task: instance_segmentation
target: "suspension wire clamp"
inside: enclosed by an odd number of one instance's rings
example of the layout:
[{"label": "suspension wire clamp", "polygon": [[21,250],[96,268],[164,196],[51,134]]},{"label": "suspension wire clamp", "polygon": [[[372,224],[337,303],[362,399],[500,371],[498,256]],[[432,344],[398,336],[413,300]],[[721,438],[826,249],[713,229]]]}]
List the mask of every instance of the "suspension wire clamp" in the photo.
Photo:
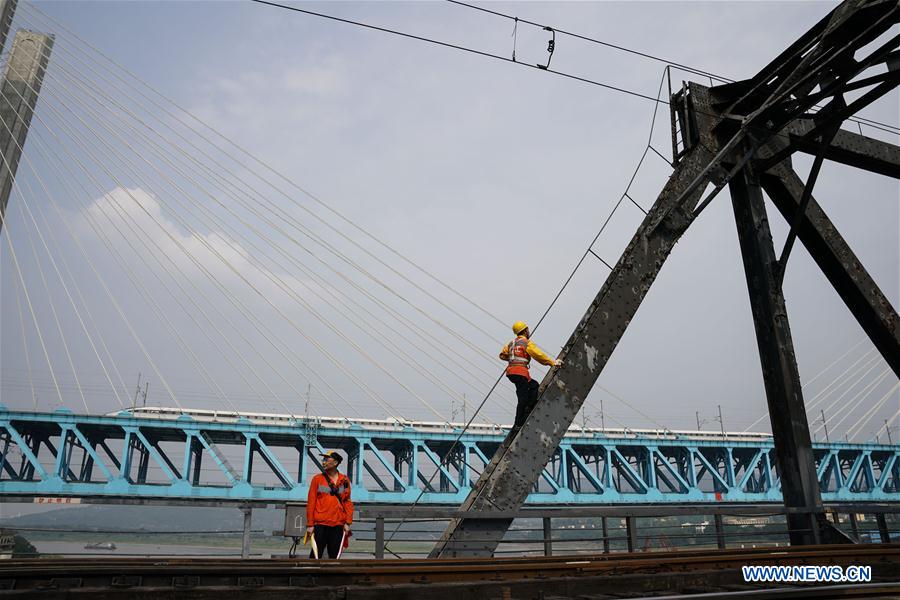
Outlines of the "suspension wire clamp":
[{"label": "suspension wire clamp", "polygon": [[516,55],[517,33],[518,19],[517,15],[514,19],[514,27],[511,36],[513,39],[512,62],[516,62]]},{"label": "suspension wire clamp", "polygon": [[548,59],[546,65],[537,64],[536,66],[541,69],[546,70],[549,68],[552,57],[555,50],[555,30],[549,26],[545,26],[542,30],[551,32],[552,38],[548,41],[548,45],[547,50],[549,54]]}]

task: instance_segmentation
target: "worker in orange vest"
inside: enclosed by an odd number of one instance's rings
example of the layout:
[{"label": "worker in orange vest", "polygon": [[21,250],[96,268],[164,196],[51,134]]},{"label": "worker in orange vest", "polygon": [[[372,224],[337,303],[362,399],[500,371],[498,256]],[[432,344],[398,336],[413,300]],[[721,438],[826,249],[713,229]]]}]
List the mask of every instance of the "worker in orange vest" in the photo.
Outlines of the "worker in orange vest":
[{"label": "worker in orange vest", "polygon": [[514,426],[514,430],[519,429],[536,404],[538,395],[539,383],[531,378],[529,371],[530,362],[532,358],[545,365],[552,366],[558,366],[562,364],[562,360],[555,360],[543,352],[530,338],[530,331],[526,322],[518,321],[511,328],[516,335],[515,339],[504,346],[499,354],[499,358],[508,363],[506,371],[507,378],[515,385],[518,400]]},{"label": "worker in orange vest", "polygon": [[354,507],[351,498],[351,486],[348,477],[338,472],[338,467],[344,458],[336,451],[332,450],[322,454],[322,473],[317,474],[311,479],[307,503],[307,535],[312,535],[320,555],[315,557],[311,550],[310,558],[323,558],[326,550],[330,558],[339,559],[345,537],[350,535]]}]

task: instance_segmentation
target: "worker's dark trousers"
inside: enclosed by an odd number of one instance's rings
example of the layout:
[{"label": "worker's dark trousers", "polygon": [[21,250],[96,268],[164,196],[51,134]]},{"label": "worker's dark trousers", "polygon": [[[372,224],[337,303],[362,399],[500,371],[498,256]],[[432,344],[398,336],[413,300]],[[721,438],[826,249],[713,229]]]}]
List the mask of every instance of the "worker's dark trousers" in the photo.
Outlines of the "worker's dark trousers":
[{"label": "worker's dark trousers", "polygon": [[[334,526],[318,525],[314,525],[314,536],[319,554],[319,558],[324,558],[327,551],[329,558],[337,559],[343,536],[343,525]],[[315,558],[311,549],[309,558]]]},{"label": "worker's dark trousers", "polygon": [[519,428],[523,425],[526,419],[536,404],[538,396],[539,384],[536,380],[520,375],[507,375],[508,379],[515,385],[518,403],[515,418],[514,427]]}]

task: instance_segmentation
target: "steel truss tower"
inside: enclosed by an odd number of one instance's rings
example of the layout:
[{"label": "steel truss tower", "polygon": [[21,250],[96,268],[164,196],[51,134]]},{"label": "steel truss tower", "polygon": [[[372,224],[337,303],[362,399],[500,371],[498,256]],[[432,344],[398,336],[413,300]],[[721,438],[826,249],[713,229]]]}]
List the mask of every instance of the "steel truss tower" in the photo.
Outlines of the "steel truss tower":
[{"label": "steel truss tower", "polygon": [[[848,541],[825,519],[782,287],[783,275],[795,238],[801,241],[892,369],[900,376],[900,327],[897,313],[811,194],[824,159],[900,179],[900,147],[839,129],[850,116],[897,87],[900,82],[900,57],[895,29],[900,11],[897,0],[846,0],[751,79],[713,88],[688,83],[671,98],[671,108],[675,170],[563,349],[563,366],[550,371],[541,383],[539,402],[521,429],[507,436],[460,509],[462,516],[450,523],[430,556],[480,556],[492,554],[572,422],[677,241],[717,193],[727,186],[731,195],[751,303],[784,500],[792,545]],[[774,249],[763,198],[763,189],[791,227],[780,258]],[[804,183],[792,168],[791,155],[799,151],[815,156],[809,177]],[[704,199],[703,192],[710,183],[714,188]]]}]

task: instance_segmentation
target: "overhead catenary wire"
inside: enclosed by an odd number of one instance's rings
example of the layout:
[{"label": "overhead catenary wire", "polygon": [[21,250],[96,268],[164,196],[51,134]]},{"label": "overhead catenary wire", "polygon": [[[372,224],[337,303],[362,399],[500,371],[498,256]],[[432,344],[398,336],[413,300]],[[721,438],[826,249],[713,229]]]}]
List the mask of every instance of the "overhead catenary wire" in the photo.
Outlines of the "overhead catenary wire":
[{"label": "overhead catenary wire", "polygon": [[[438,40],[383,27],[291,6],[265,0],[249,0],[256,3],[266,5],[360,27],[466,52],[501,61],[546,72],[585,83],[658,103],[669,104],[669,102],[642,93],[568,73],[544,67],[540,65],[522,62],[500,55]],[[900,132],[900,128],[891,125],[878,123],[884,127],[892,128]],[[695,72],[699,71],[689,67],[677,66],[689,72]],[[722,79],[721,77],[703,73],[704,76]],[[632,53],[640,54],[637,50]],[[664,60],[653,57],[656,60]]]},{"label": "overhead catenary wire", "polygon": [[470,48],[463,46],[403,32],[358,21],[343,18],[318,12],[268,1],[269,0],[250,0],[257,3],[339,22],[415,40],[453,49],[521,66],[543,71],[632,96],[655,102],[661,102],[651,96],[634,91],[563,72],[513,60],[504,56]]},{"label": "overhead catenary wire", "polygon": [[[445,0],[446,2],[512,20],[534,26],[543,30],[548,27],[557,33],[581,40],[607,47],[619,51],[655,61],[666,64],[686,72],[710,78],[712,86],[712,78],[725,83],[734,83],[735,80],[698,68],[621,45],[605,41],[597,38],[576,33],[528,20],[518,16],[501,12],[458,0]],[[882,130],[900,134],[900,127],[861,117],[852,117],[847,120],[869,125]]]},{"label": "overhead catenary wire", "polygon": [[[730,83],[734,81],[709,72],[693,67],[620,45],[576,33],[555,27],[551,27],[556,33],[600,45],[620,51],[666,64],[688,72],[719,80],[726,83]],[[449,3],[472,9],[537,27],[543,30],[547,25],[472,4],[455,0],[445,0]]]}]

